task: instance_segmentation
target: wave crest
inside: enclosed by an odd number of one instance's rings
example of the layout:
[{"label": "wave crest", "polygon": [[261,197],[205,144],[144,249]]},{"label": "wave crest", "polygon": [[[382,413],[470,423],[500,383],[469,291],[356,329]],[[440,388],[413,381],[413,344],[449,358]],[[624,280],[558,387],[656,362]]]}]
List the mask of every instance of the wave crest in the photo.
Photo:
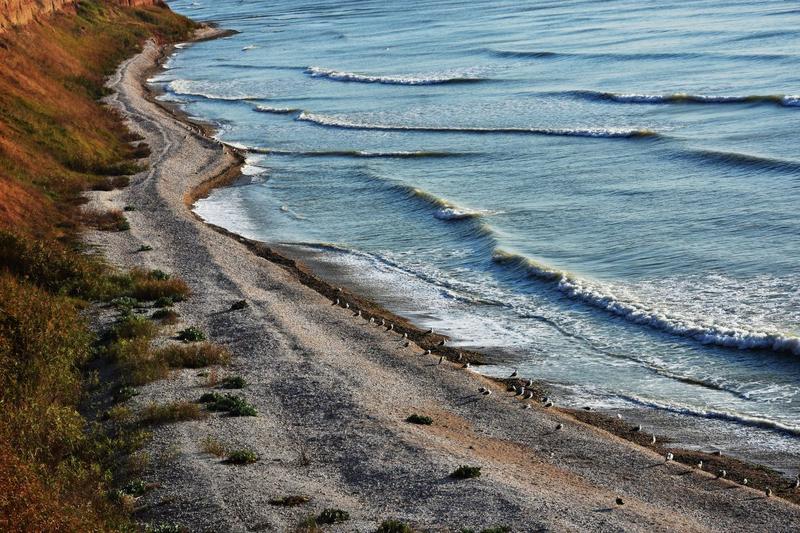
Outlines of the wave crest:
[{"label": "wave crest", "polygon": [[454,75],[443,74],[424,76],[382,76],[361,74],[335,70],[319,67],[310,66],[304,71],[312,77],[324,78],[336,81],[364,83],[375,83],[395,85],[429,85],[463,83],[473,83],[485,81],[488,79],[474,76]]},{"label": "wave crest", "polygon": [[576,91],[572,94],[585,98],[623,103],[650,104],[684,104],[688,103],[697,104],[744,104],[748,103],[776,105],[784,107],[800,107],[800,95],[715,95],[680,93],[658,94],[621,93],[589,91]]},{"label": "wave crest", "polygon": [[646,326],[678,336],[689,338],[704,344],[710,344],[724,347],[744,349],[761,349],[800,355],[800,338],[773,331],[761,331],[730,327],[681,316],[662,310],[652,308],[643,303],[618,297],[608,288],[599,283],[579,278],[567,272],[552,268],[521,255],[498,249],[494,252],[493,260],[498,263],[508,265],[534,278],[554,283],[557,290],[572,298],[625,319],[633,323]]},{"label": "wave crest", "polygon": [[304,111],[298,116],[296,120],[309,122],[323,126],[344,129],[408,132],[432,132],[478,134],[510,134],[587,137],[606,138],[628,138],[657,137],[658,133],[648,129],[612,128],[509,128],[460,127],[438,126],[410,126],[360,123],[312,113]]}]

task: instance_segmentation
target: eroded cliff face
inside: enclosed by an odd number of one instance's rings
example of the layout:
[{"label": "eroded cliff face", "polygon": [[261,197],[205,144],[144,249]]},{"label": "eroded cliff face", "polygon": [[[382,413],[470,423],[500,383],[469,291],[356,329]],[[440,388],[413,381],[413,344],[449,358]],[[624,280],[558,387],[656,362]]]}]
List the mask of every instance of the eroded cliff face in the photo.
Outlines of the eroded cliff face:
[{"label": "eroded cliff face", "polygon": [[[54,12],[70,8],[79,3],[79,0],[0,0],[0,32],[12,26],[23,25],[40,16],[46,16]],[[163,0],[106,0],[117,4],[130,7],[154,5],[164,6]]]}]

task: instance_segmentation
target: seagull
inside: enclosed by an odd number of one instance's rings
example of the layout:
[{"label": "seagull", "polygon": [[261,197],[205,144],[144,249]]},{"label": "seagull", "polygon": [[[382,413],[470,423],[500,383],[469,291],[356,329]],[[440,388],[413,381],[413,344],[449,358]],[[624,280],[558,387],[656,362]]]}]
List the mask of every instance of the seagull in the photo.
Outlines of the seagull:
[{"label": "seagull", "polygon": [[487,389],[486,389],[483,394],[487,396],[492,394],[491,390]]},{"label": "seagull", "polygon": [[463,357],[462,353],[459,352],[458,355],[458,361],[461,361]]},{"label": "seagull", "polygon": [[564,426],[563,423],[558,423],[556,427],[556,431],[562,430]]},{"label": "seagull", "polygon": [[553,406],[553,402],[548,402],[543,405],[545,406],[543,407],[548,408]]},{"label": "seagull", "polygon": [[550,401],[549,397],[544,397],[542,400],[543,403],[546,403]]},{"label": "seagull", "polygon": [[527,391],[524,396],[524,399],[530,399],[533,397],[533,393],[531,391]]},{"label": "seagull", "polygon": [[702,470],[703,466],[703,462],[702,460],[698,462],[696,466],[698,470],[699,469]]},{"label": "seagull", "polygon": [[665,457],[665,462],[668,462],[672,461],[674,457],[672,453],[667,453]]},{"label": "seagull", "polygon": [[656,436],[654,435],[652,435],[651,440],[651,445],[657,444],[656,443]]},{"label": "seagull", "polygon": [[433,332],[432,329],[430,329],[428,330],[424,332],[423,331],[423,335],[429,335]]},{"label": "seagull", "polygon": [[523,395],[525,392],[525,388],[523,387],[519,387],[518,391],[516,395]]},{"label": "seagull", "polygon": [[406,341],[408,342],[405,342],[403,346],[404,348],[408,348],[410,346],[410,342]]},{"label": "seagull", "polygon": [[527,384],[528,387],[532,387],[533,385],[533,381],[532,379],[528,379]]},{"label": "seagull", "polygon": [[722,454],[723,453],[719,450],[716,450],[712,452],[712,455],[717,456],[721,456]]},{"label": "seagull", "polygon": [[406,332],[403,333],[403,338],[406,339],[408,338],[408,333]]},{"label": "seagull", "polygon": [[374,317],[370,317],[369,322],[371,324],[375,323],[374,322]]},{"label": "seagull", "polygon": [[348,303],[346,303],[345,306],[346,309],[349,309],[350,308],[350,304]]},{"label": "seagull", "polygon": [[767,498],[771,497],[772,493],[772,489],[768,487],[765,490],[765,494]]},{"label": "seagull", "polygon": [[523,407],[523,409],[530,409],[531,407],[531,405],[529,404],[525,404]]},{"label": "seagull", "polygon": [[747,486],[749,483],[748,479],[746,478],[744,478],[742,482],[742,485]]},{"label": "seagull", "polygon": [[439,363],[437,364],[441,365],[444,359],[444,356],[440,356]]},{"label": "seagull", "polygon": [[800,476],[798,476],[798,477],[795,481],[793,488],[796,490],[800,488]]},{"label": "seagull", "polygon": [[620,506],[624,505],[624,502],[622,498],[621,497],[617,497],[616,499],[616,503],[619,507]]},{"label": "seagull", "polygon": [[340,299],[338,298],[337,297],[334,303],[334,305],[339,305],[340,303]]},{"label": "seagull", "polygon": [[635,432],[640,432],[642,430],[642,426],[641,425],[637,425],[631,430]]},{"label": "seagull", "polygon": [[463,368],[468,369],[470,368],[470,363],[468,362],[463,365]]},{"label": "seagull", "polygon": [[482,394],[486,389],[486,388],[482,386],[478,388],[478,392]]},{"label": "seagull", "polygon": [[623,417],[620,413],[616,413],[618,414],[616,415],[618,419],[622,420],[623,418]]},{"label": "seagull", "polygon": [[438,346],[444,346],[446,343],[446,339],[443,338],[438,344]]},{"label": "seagull", "polygon": [[385,319],[381,319],[380,325],[383,326],[385,326]]},{"label": "seagull", "polygon": [[517,376],[517,370],[516,369],[511,373],[512,374],[508,377],[513,378]]},{"label": "seagull", "polygon": [[359,317],[361,317],[362,314],[361,310],[358,310],[354,316]]},{"label": "seagull", "polygon": [[717,476],[718,479],[723,478],[725,478],[727,475],[727,471],[724,469],[720,469]]},{"label": "seagull", "polygon": [[388,326],[387,331],[392,331],[394,328],[394,324],[392,323],[390,323],[389,328]]},{"label": "seagull", "polygon": [[430,349],[427,349],[424,354],[425,355],[430,355],[432,353]]}]

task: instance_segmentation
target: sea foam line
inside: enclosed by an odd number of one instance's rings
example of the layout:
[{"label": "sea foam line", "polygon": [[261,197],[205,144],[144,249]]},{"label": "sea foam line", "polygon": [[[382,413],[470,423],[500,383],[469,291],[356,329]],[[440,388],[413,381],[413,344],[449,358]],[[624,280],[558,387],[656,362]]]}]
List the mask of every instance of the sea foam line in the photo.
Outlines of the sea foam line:
[{"label": "sea foam line", "polygon": [[800,107],[800,95],[785,95],[781,94],[767,95],[717,95],[681,93],[683,92],[664,94],[624,93],[589,91],[575,91],[571,94],[581,97],[590,99],[611,101],[621,103],[650,104],[745,104],[749,103],[777,105],[784,107]]},{"label": "sea foam line", "polygon": [[474,83],[488,80],[485,78],[472,76],[456,75],[455,76],[446,74],[423,76],[384,76],[361,74],[319,67],[311,66],[304,71],[312,77],[324,78],[336,81],[364,83],[374,83],[396,85],[429,85],[463,83]]},{"label": "sea foam line", "polygon": [[433,132],[479,134],[515,134],[609,138],[633,138],[656,137],[660,135],[652,130],[632,128],[579,128],[575,129],[563,128],[529,128],[507,127],[494,128],[474,127],[422,126],[410,126],[358,123],[303,111],[295,120],[310,122],[318,125],[343,129],[407,132]]},{"label": "sea foam line", "polygon": [[614,295],[609,288],[537,262],[529,258],[496,248],[492,259],[499,264],[506,264],[523,271],[526,275],[555,284],[556,289],[572,298],[625,319],[633,323],[643,325],[678,336],[689,338],[702,343],[732,348],[769,350],[800,355],[800,338],[773,331],[759,331],[704,322],[650,307],[640,302],[625,300]]}]

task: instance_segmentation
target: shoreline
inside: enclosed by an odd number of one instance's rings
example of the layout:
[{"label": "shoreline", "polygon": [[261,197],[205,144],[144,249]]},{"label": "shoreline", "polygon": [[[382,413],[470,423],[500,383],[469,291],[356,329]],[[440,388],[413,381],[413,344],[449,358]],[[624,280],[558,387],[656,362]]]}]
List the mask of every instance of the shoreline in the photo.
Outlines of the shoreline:
[{"label": "shoreline", "polygon": [[[442,340],[449,341],[450,337],[434,332],[430,334],[410,320],[355,292],[337,286],[320,277],[300,259],[292,258],[264,242],[244,237],[223,227],[204,220],[193,209],[194,202],[207,197],[214,189],[233,185],[241,176],[240,171],[245,162],[244,151],[214,138],[215,130],[211,124],[196,122],[177,104],[167,104],[155,98],[164,92],[154,92],[145,78],[141,81],[152,102],[165,108],[178,120],[198,128],[208,140],[218,142],[239,157],[239,165],[227,172],[202,183],[186,194],[186,205],[199,221],[219,233],[244,244],[252,254],[286,268],[300,282],[331,301],[338,299],[349,304],[352,311],[361,311],[365,319],[385,320],[387,324],[392,324],[395,331],[404,334],[423,350],[431,350],[434,355],[441,355],[451,362],[478,366],[486,364],[487,358],[481,352],[438,345]],[[790,475],[741,457],[723,455],[716,449],[709,450],[670,447],[671,438],[658,435],[657,444],[652,446],[650,434],[631,431],[631,425],[609,414],[585,408],[559,406],[558,410],[580,421],[660,454],[673,453],[676,462],[691,466],[701,460],[715,471],[722,469],[739,472],[740,476],[759,486],[787,484],[794,480]],[[546,381],[533,379],[536,398],[540,400],[547,397],[547,391],[554,385]],[[504,386],[523,386],[527,380],[481,376]],[[158,63],[149,74],[163,69],[163,64],[174,50],[174,46],[164,48]],[[211,27],[220,33],[192,41],[197,43],[238,33]],[[800,492],[785,494],[789,500],[800,505]],[[638,408],[644,413],[647,408]]]},{"label": "shoreline", "polygon": [[[133,185],[144,187],[129,193],[144,203],[153,191],[159,195],[159,205],[154,205],[153,218],[165,217],[163,221],[132,218],[132,239],[147,238],[151,234],[147,224],[154,224],[156,228],[165,228],[163,236],[165,241],[187,246],[187,253],[170,250],[167,246],[158,248],[153,258],[131,258],[127,250],[131,248],[125,236],[91,235],[95,239],[103,239],[116,262],[146,261],[159,266],[163,262],[170,263],[177,271],[191,269],[197,265],[187,263],[202,246],[210,262],[204,269],[205,278],[195,280],[190,277],[189,282],[195,281],[203,288],[207,289],[180,306],[183,315],[208,323],[211,329],[219,330],[223,341],[255,347],[265,342],[269,346],[274,345],[287,361],[288,368],[296,368],[298,355],[306,352],[317,355],[314,360],[302,356],[299,362],[325,374],[334,368],[338,371],[329,375],[329,380],[341,381],[342,374],[355,382],[339,385],[353,404],[347,412],[338,410],[335,398],[318,397],[310,412],[307,407],[299,412],[290,400],[279,400],[278,405],[272,405],[269,397],[258,397],[263,403],[263,410],[268,413],[274,409],[312,417],[317,409],[334,412],[340,417],[361,419],[360,413],[367,413],[367,418],[349,427],[365,441],[377,439],[374,443],[380,450],[393,447],[395,442],[386,438],[414,442],[415,449],[424,450],[421,458],[408,456],[399,448],[396,453],[426,472],[441,471],[442,465],[452,463],[452,456],[464,461],[486,462],[488,471],[497,470],[475,488],[478,494],[493,494],[493,501],[479,504],[473,501],[474,509],[460,511],[468,514],[474,511],[474,520],[486,519],[511,515],[514,520],[527,516],[534,520],[534,509],[523,501],[546,501],[555,506],[534,521],[560,529],[599,524],[585,514],[592,507],[613,499],[606,486],[609,483],[631,500],[631,505],[624,511],[594,517],[607,525],[637,529],[664,523],[657,518],[668,508],[684,511],[674,524],[687,529],[708,529],[719,523],[720,517],[711,517],[708,506],[712,506],[715,514],[724,508],[731,512],[752,500],[765,501],[775,512],[764,518],[773,526],[782,527],[773,520],[787,520],[786,525],[800,516],[800,509],[779,499],[765,500],[751,489],[745,489],[726,481],[720,481],[720,485],[743,490],[749,499],[736,498],[727,491],[709,490],[706,486],[714,480],[710,474],[697,472],[690,476],[669,473],[670,467],[644,470],[631,464],[651,464],[661,456],[646,448],[630,445],[635,439],[620,440],[611,435],[626,432],[613,426],[617,421],[593,412],[575,412],[565,409],[547,409],[534,405],[532,409],[521,410],[517,400],[511,400],[514,411],[508,409],[504,387],[495,381],[460,369],[461,365],[447,364],[437,371],[438,365],[428,364],[418,351],[437,345],[442,336],[427,335],[407,321],[391,314],[372,303],[346,291],[338,291],[315,276],[301,264],[278,253],[265,244],[247,240],[226,230],[203,222],[188,208],[192,202],[215,187],[229,183],[238,178],[238,169],[242,162],[241,154],[225,147],[211,169],[198,178],[187,173],[182,179],[190,186],[158,180],[160,168],[154,168]],[[209,312],[221,313],[222,304],[218,297],[230,283],[249,290],[256,296],[252,305],[263,309],[260,317],[256,316],[244,329],[246,339],[242,339],[228,316],[210,318]],[[363,325],[356,323],[352,313],[331,305],[331,300],[337,297],[353,303],[352,308],[378,316],[391,316],[398,332],[406,332],[415,346],[414,353],[400,353],[411,357],[398,357],[397,338],[375,328],[370,331],[363,331]],[[407,411],[406,403],[419,403],[417,409],[423,412],[427,411],[448,422],[442,427],[433,426],[430,434],[410,428],[404,423],[396,423],[388,413]],[[324,483],[316,487],[314,493],[333,500],[346,501],[351,487],[363,489],[371,484],[370,479],[341,477],[341,473],[326,477]],[[188,393],[180,387],[196,388],[196,378],[192,372],[179,372],[169,385],[157,382],[147,388],[145,398],[163,397],[166,392],[158,388],[169,388],[167,395],[179,396]],[[197,143],[193,150],[203,149],[204,157],[210,158],[224,144],[207,138],[196,138],[198,125],[170,111],[165,111],[173,120],[180,121],[192,134],[184,137],[185,145],[188,138]],[[415,503],[429,506],[412,514],[425,525],[440,524],[444,517],[453,515],[438,506],[447,503],[434,498],[430,501]],[[549,445],[541,443],[552,434],[553,420],[562,420],[565,425],[573,426],[567,431],[571,439],[557,438],[558,447],[548,452]],[[229,269],[241,268],[238,262],[264,269],[267,289],[260,288],[263,281],[250,270],[236,270],[237,278],[218,279],[228,275],[221,265]],[[248,362],[252,365],[253,379],[267,379],[259,373],[264,367],[264,360],[251,354],[234,364],[237,368]],[[338,458],[359,472],[368,466],[367,471],[374,471],[373,458],[356,457]],[[341,345],[340,353],[363,352],[352,356],[360,363],[353,367],[339,359],[328,355],[330,344]],[[275,291],[280,294],[305,295],[305,300],[287,299],[288,307],[272,308],[277,304],[263,298]],[[337,452],[346,453],[360,448],[359,439],[341,441],[341,450],[332,450],[331,464],[337,465]],[[290,387],[290,398],[303,397],[303,389],[293,390],[288,382],[300,377],[278,375],[268,377],[277,380],[281,387]],[[540,475],[547,479],[558,480],[558,490],[530,483],[528,475]],[[402,502],[414,502],[416,498],[399,487],[384,487],[385,492],[392,493]],[[147,74],[143,71],[136,80],[145,100],[154,103],[153,95],[146,88]],[[472,390],[482,382],[496,393],[494,397],[481,400]],[[397,389],[390,393],[366,388],[358,383],[363,380]],[[164,429],[165,434],[156,436],[156,448],[175,437],[175,431]],[[564,459],[561,454],[566,451],[568,457],[595,457],[598,465]],[[307,318],[286,323],[287,317],[296,311],[301,306]],[[176,218],[175,227],[190,233],[170,235],[168,224],[159,225],[168,221]],[[195,464],[198,459],[192,455],[190,472],[206,473],[207,467]],[[389,459],[395,470],[406,471],[407,462],[399,462],[395,455]],[[332,434],[323,427],[306,430],[322,437],[333,438]],[[740,469],[745,467],[730,462],[732,458],[707,455],[710,461],[719,460]],[[374,426],[374,433],[360,433],[358,429],[363,423]],[[320,339],[303,330],[309,328],[327,332]],[[457,351],[447,347],[435,353],[455,357]],[[119,102],[122,106],[136,104],[136,94],[127,94],[128,102]],[[316,389],[324,389],[327,384],[311,379],[307,374],[302,379],[310,379]],[[358,491],[365,508],[374,509],[375,503],[367,505],[368,496]],[[205,227],[214,234],[221,235],[225,242],[218,241],[197,226]],[[201,520],[207,513],[196,511],[188,521]],[[237,253],[252,255],[253,259],[234,260]],[[170,126],[153,121],[161,135],[168,135],[161,129]],[[167,141],[161,153],[164,159],[172,149]],[[289,485],[297,482],[293,476],[279,476]],[[130,63],[121,68],[120,84],[122,84]],[[486,412],[470,409],[478,401],[485,407]],[[264,329],[276,337],[258,340]],[[452,403],[455,397],[471,398],[468,403]],[[268,426],[277,433],[284,432],[280,427],[265,421]],[[278,328],[268,329],[283,324],[290,329],[290,335]],[[177,199],[186,213],[175,212]],[[270,516],[270,522],[281,523],[281,516]],[[329,483],[342,485],[342,490],[331,490]],[[666,494],[666,486],[672,486],[679,492]],[[186,482],[192,480],[172,471],[172,474]],[[186,239],[194,235],[200,236],[197,244]],[[472,500],[474,495],[467,497],[459,492],[461,501]],[[527,471],[521,478],[515,469],[523,468]],[[259,258],[267,260],[272,267],[257,262]],[[702,481],[687,480],[683,477],[699,477]],[[451,484],[447,490],[456,492],[458,487]],[[279,315],[268,313],[269,309],[281,311]],[[632,484],[625,478],[635,478],[638,483]],[[293,345],[306,346],[298,352]],[[122,87],[127,91],[135,91],[135,87]],[[398,405],[398,397],[404,398],[405,402]],[[525,438],[521,438],[520,433],[531,433]],[[233,349],[234,355],[239,356],[241,351]],[[437,482],[433,485],[442,490],[442,485]],[[192,431],[192,425],[186,425],[189,429],[178,431]],[[154,106],[165,110],[160,102]],[[288,450],[284,449],[277,455],[286,454]],[[118,194],[127,199],[125,191]],[[395,512],[407,507],[400,505]],[[675,464],[674,469],[686,467]],[[598,480],[598,472],[605,472]],[[585,425],[590,420],[595,426]],[[671,449],[678,459],[680,454]],[[291,286],[293,282],[303,288]],[[560,458],[553,459],[557,451]],[[316,296],[307,291],[310,287]],[[418,392],[407,395],[412,389]],[[195,259],[199,265],[203,259]],[[198,443],[190,438],[187,442]],[[443,397],[445,391],[452,393]],[[181,139],[173,134],[172,139]],[[139,103],[139,114],[143,112]],[[111,202],[116,198],[110,194]],[[354,465],[347,461],[358,461]],[[424,480],[416,480],[424,485]],[[663,510],[658,505],[666,505]],[[229,526],[234,522],[224,522]]]}]

